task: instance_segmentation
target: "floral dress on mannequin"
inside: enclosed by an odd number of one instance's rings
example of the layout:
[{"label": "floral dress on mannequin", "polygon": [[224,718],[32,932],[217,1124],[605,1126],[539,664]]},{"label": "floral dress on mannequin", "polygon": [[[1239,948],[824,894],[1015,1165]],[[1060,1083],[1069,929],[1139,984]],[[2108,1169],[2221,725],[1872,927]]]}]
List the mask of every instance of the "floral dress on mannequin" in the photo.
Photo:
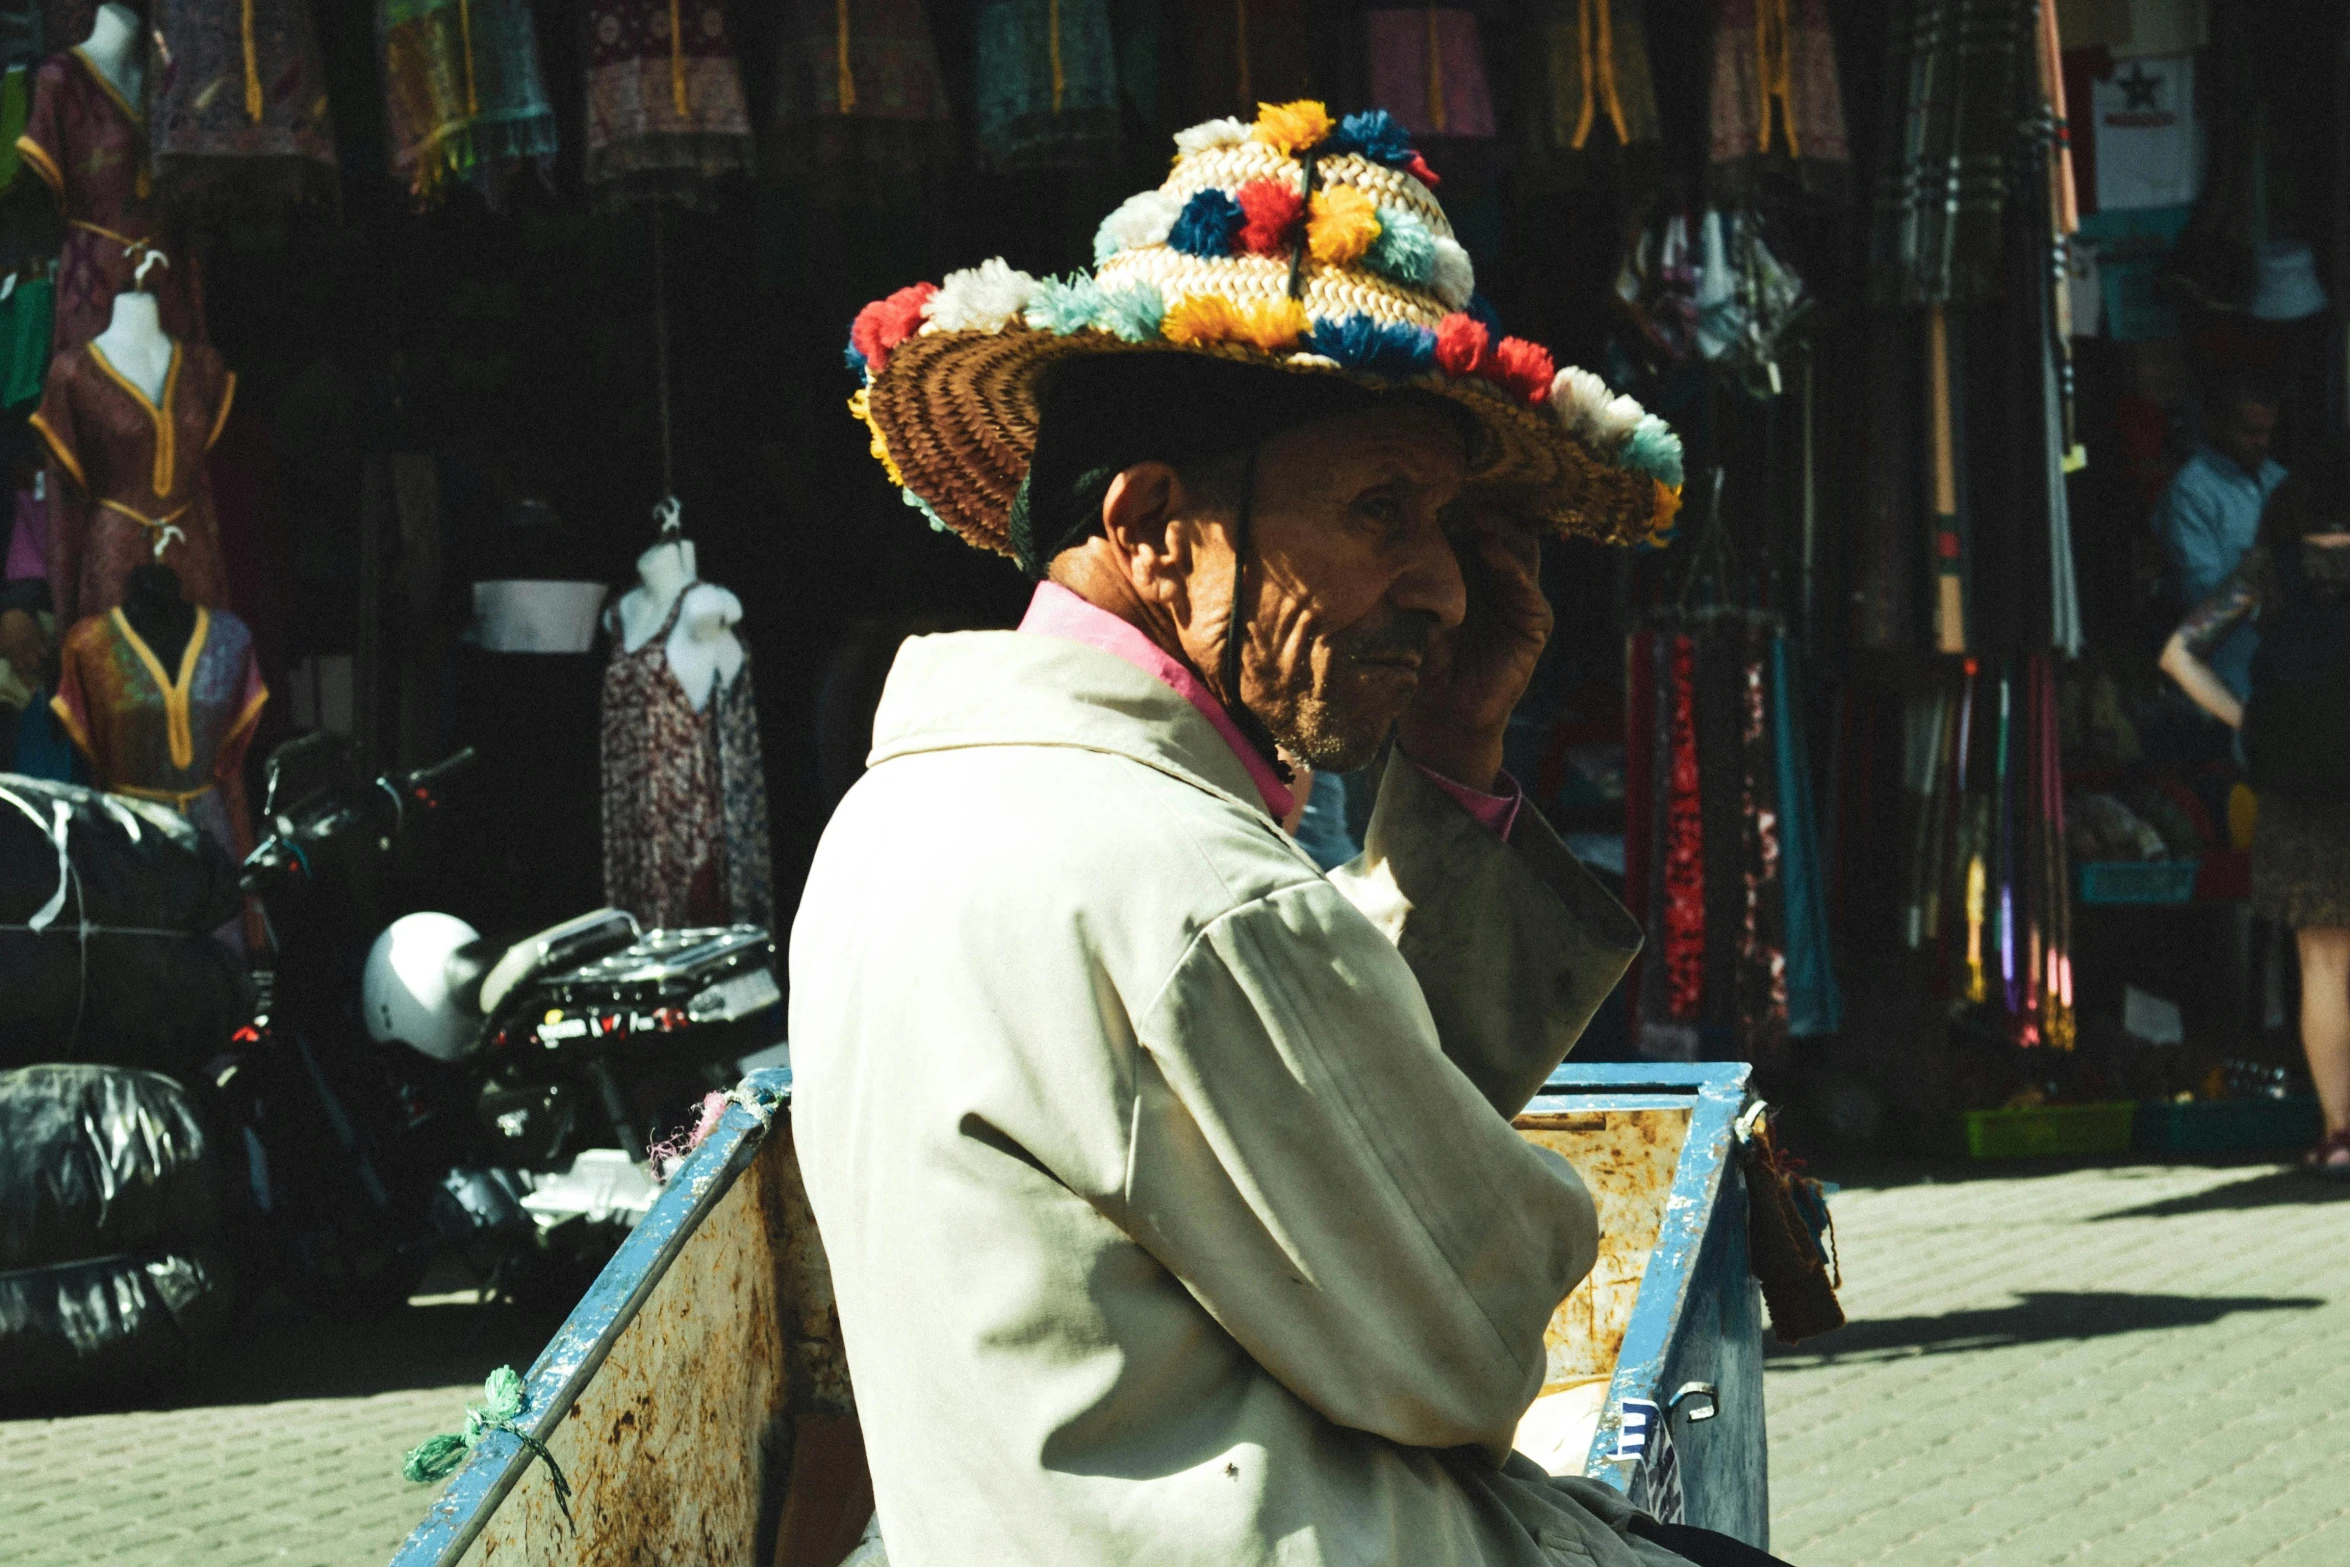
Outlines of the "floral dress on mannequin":
[{"label": "floral dress on mannequin", "polygon": [[254,657],[251,635],[241,620],[226,611],[196,610],[194,629],[175,669],[168,672],[118,608],[82,619],[67,635],[60,650],[58,690],[50,705],[89,764],[97,787],[172,806],[239,860],[252,848],[252,834],[242,770],[244,754],[268,694]]},{"label": "floral dress on mannequin", "polygon": [[165,333],[175,338],[198,343],[206,338],[196,257],[161,222],[154,206],[146,117],[75,48],[47,59],[38,69],[26,130],[15,144],[25,163],[54,191],[68,230],[59,253],[52,349],[60,355],[98,335],[109,324],[114,296],[132,286],[139,261],[150,246],[169,261],[152,280]]},{"label": "floral dress on mannequin", "polygon": [[158,405],[122,376],[93,341],[51,362],[43,401],[30,420],[48,448],[52,494],[48,547],[50,588],[61,626],[120,604],[128,572],[137,565],[156,560],[178,573],[187,602],[210,607],[225,603],[225,586],[205,454],[218,438],[233,400],[236,379],[207,344],[177,342]]},{"label": "floral dress on mannequin", "polygon": [[604,857],[607,902],[633,914],[648,928],[742,922],[769,926],[772,917],[766,796],[748,657],[730,681],[720,677],[699,712],[668,660],[666,649],[694,585],[680,591],[661,627],[633,652],[616,636],[605,678],[602,716]]}]

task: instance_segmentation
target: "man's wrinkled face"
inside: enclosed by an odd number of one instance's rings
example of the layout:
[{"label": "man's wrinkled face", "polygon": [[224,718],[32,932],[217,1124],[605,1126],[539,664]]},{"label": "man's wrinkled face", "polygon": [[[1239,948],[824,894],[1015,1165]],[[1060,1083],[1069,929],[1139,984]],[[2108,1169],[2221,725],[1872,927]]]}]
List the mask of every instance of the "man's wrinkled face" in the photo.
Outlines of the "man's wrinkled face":
[{"label": "man's wrinkled face", "polygon": [[[1255,467],[1252,536],[1244,587],[1242,698],[1289,754],[1319,770],[1346,771],[1369,762],[1416,693],[1422,660],[1434,631],[1459,625],[1467,602],[1463,574],[1447,532],[1448,512],[1465,479],[1466,455],[1459,430],[1441,411],[1405,405],[1313,423],[1277,436],[1261,446]],[[1191,592],[1217,628],[1229,603],[1230,554],[1218,549],[1195,563]]]},{"label": "man's wrinkled face", "polygon": [[2278,411],[2274,406],[2253,401],[2239,402],[2227,414],[2216,434],[2215,444],[2224,455],[2255,476],[2269,457],[2278,420]]}]

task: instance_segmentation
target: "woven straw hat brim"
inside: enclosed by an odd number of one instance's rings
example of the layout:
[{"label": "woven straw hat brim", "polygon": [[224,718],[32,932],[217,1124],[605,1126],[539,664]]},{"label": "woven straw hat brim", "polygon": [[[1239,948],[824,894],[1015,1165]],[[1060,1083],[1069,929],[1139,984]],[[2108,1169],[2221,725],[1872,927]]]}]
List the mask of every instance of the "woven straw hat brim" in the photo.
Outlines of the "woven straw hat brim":
[{"label": "woven straw hat brim", "polygon": [[1239,344],[1178,344],[1159,339],[1132,342],[1092,329],[1063,335],[1013,324],[998,332],[940,332],[914,336],[896,347],[866,392],[867,416],[906,486],[966,543],[1009,556],[1011,507],[1035,450],[1039,418],[1036,389],[1043,370],[1078,355],[1166,353],[1207,354],[1297,375],[1337,375],[1376,391],[1411,389],[1446,397],[1470,412],[1485,438],[1473,461],[1471,481],[1500,492],[1554,534],[1616,544],[1641,542],[1656,508],[1657,482],[1644,473],[1606,462],[1565,431],[1547,407],[1530,406],[1483,380],[1430,374],[1403,380],[1323,363],[1298,363]]}]

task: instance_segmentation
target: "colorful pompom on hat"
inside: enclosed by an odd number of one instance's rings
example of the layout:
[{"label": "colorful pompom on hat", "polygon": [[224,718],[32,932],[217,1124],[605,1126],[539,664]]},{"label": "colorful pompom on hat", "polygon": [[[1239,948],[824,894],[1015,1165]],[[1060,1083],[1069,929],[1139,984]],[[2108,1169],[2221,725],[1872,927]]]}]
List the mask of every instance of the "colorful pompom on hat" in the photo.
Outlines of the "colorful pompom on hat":
[{"label": "colorful pompom on hat", "polygon": [[1039,280],[997,258],[868,304],[852,324],[847,360],[865,379],[849,406],[871,429],[873,453],[913,507],[973,545],[1009,555],[1011,513],[1037,444],[1039,377],[1070,356],[1174,352],[1211,355],[1297,374],[1342,376],[1376,390],[1409,387],[1444,395],[1468,411],[1482,435],[1471,478],[1512,492],[1556,533],[1621,544],[1657,543],[1670,532],[1683,481],[1680,440],[1660,420],[1583,369],[1558,369],[1543,346],[1501,334],[1474,286],[1473,266],[1432,193],[1438,181],[1392,116],[1375,109],[1334,121],[1319,102],[1264,105],[1254,124],[1222,118],[1179,132],[1169,180],[1122,203],[1098,228],[1093,272]]}]

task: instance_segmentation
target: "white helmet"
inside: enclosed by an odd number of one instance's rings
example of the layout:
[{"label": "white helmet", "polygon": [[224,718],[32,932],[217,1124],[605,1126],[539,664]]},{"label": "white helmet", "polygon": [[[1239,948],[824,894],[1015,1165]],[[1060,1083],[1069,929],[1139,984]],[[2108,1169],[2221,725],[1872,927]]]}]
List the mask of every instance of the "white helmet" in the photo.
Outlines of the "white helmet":
[{"label": "white helmet", "polygon": [[378,1042],[400,1041],[435,1059],[451,1063],[462,1059],[477,1046],[478,1017],[473,1015],[460,989],[479,972],[474,965],[455,962],[460,952],[480,939],[477,931],[463,920],[443,913],[419,912],[397,919],[379,935],[368,954],[363,977],[363,1011],[369,1035]]}]

